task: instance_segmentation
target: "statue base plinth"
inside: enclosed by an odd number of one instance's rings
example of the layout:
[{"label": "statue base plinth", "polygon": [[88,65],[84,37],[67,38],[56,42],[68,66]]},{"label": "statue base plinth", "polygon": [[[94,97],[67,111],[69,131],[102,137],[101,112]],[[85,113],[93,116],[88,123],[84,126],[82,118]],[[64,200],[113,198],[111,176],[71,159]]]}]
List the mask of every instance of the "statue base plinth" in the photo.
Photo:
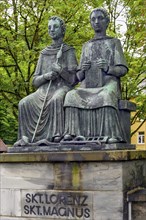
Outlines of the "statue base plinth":
[{"label": "statue base plinth", "polygon": [[146,188],[146,151],[126,150],[109,150],[104,151],[80,151],[44,152],[10,153],[0,154],[1,187],[0,196],[1,205],[0,214],[0,220],[25,220],[29,219],[34,220],[41,220],[46,219],[51,220],[55,219],[62,220],[75,220],[128,220],[128,216],[130,216],[132,220],[144,219],[146,201],[142,200],[144,190],[141,190],[141,196],[135,206],[135,198],[131,199],[132,193],[144,188]]},{"label": "statue base plinth", "polygon": [[111,150],[131,150],[136,148],[136,146],[132,144],[122,143],[106,144],[102,144],[100,145],[96,143],[92,142],[91,143],[87,142],[81,142],[77,141],[79,142],[65,142],[57,144],[53,143],[51,145],[51,143],[47,146],[44,145],[40,146],[24,145],[26,146],[13,147],[9,148],[8,152],[11,153],[17,153],[22,152],[20,153],[31,152],[55,152],[74,151],[92,151]]}]

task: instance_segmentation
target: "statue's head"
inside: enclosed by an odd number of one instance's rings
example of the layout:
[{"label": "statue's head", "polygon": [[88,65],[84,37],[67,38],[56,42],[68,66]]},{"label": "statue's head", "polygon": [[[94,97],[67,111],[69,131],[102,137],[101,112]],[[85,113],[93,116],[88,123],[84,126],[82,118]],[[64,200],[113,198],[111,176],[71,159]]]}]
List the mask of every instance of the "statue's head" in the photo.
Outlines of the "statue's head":
[{"label": "statue's head", "polygon": [[96,31],[94,32],[99,32],[104,29],[105,30],[106,30],[109,24],[110,20],[108,14],[106,10],[102,8],[97,8],[93,9],[90,15],[90,21],[92,28]]},{"label": "statue's head", "polygon": [[48,29],[49,35],[50,35],[52,39],[56,39],[63,38],[65,34],[66,28],[65,29],[65,24],[63,20],[64,19],[60,19],[62,18],[56,16],[52,16],[49,20],[48,25]]}]

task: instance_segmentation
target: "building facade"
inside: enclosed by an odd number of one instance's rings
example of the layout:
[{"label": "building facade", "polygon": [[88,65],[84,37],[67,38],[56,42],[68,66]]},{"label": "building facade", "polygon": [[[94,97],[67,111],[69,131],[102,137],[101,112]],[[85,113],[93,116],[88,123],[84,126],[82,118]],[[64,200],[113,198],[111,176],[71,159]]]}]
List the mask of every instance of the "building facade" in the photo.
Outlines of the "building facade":
[{"label": "building facade", "polygon": [[[136,149],[139,150],[146,150],[146,121],[131,138],[131,143],[136,145]],[[131,131],[134,131],[137,127],[138,129],[139,125],[143,122],[141,121],[136,121],[131,127]]]}]

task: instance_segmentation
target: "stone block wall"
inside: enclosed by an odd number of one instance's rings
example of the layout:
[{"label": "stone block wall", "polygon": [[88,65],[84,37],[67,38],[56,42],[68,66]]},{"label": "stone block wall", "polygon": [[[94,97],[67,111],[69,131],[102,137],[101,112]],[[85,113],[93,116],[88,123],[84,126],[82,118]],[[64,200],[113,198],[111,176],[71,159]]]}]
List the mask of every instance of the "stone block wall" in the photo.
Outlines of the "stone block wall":
[{"label": "stone block wall", "polygon": [[87,153],[72,153],[76,154],[76,158],[71,154],[65,157],[64,153],[60,154],[60,162],[59,159],[59,155],[51,153],[38,153],[19,155],[1,155],[0,172],[1,187],[0,198],[0,214],[1,220],[39,220],[46,219],[51,220],[55,219],[64,220],[68,219],[95,220],[128,220],[128,212],[127,191],[137,187],[144,187],[146,182],[146,177],[145,173],[146,165],[145,155],[142,159],[127,159],[123,154],[111,152],[105,156],[103,151],[102,153],[96,152],[89,154],[90,161],[88,158]]}]

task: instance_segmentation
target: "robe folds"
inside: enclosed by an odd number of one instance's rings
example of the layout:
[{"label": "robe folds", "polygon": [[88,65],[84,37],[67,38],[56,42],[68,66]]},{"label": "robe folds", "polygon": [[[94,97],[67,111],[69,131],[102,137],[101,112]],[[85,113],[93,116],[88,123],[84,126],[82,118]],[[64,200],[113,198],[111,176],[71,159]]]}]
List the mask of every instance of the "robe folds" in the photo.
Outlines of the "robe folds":
[{"label": "robe folds", "polygon": [[[80,64],[80,69],[83,63],[90,61],[91,65],[90,69],[85,72],[85,75],[81,82],[79,87],[68,92],[66,96],[64,106],[66,109],[66,133],[68,133],[75,136],[82,135],[86,137],[107,136],[111,138],[117,138],[120,140],[124,139],[124,135],[121,127],[119,119],[118,100],[121,99],[120,79],[128,70],[126,62],[123,53],[120,41],[118,39],[110,37],[106,37],[101,39],[93,39],[84,44],[83,46]],[[123,74],[117,76],[115,72],[108,74],[102,70],[97,68],[96,62],[99,59],[103,59],[107,62],[108,66],[113,68],[117,66],[126,70],[126,71],[121,73]]]},{"label": "robe folds", "polygon": [[[77,63],[75,55],[74,48],[64,44],[62,50],[62,55],[59,59],[58,62],[62,68],[61,73],[56,79],[51,81],[51,83],[42,115],[34,141],[35,142],[45,139],[52,142],[52,138],[56,136],[62,136],[64,133],[64,128],[65,124],[63,104],[64,104],[64,99],[66,94],[73,86],[75,82],[75,76],[77,65]],[[49,80],[44,80],[42,84],[37,82],[42,80],[44,74],[50,72],[52,69],[52,65],[57,62],[57,54],[61,46],[57,47],[52,45],[47,47],[41,52],[35,72],[33,79],[34,86],[38,87],[36,91],[28,96],[22,99],[19,104],[19,120],[18,141],[24,136],[28,138],[30,143],[36,127],[46,94],[48,86],[50,82]]]}]

